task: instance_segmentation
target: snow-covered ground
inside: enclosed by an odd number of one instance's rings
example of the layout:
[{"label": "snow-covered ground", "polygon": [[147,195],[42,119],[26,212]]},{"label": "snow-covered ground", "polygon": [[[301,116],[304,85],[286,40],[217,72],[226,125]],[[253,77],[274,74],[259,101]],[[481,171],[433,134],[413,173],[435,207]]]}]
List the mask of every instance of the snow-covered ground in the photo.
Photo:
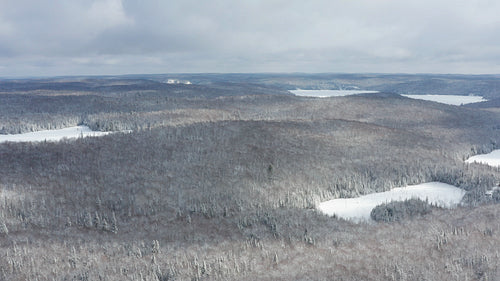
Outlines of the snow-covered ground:
[{"label": "snow-covered ground", "polygon": [[401,95],[403,96],[414,99],[418,99],[432,101],[446,104],[455,105],[459,105],[487,101],[487,100],[480,96],[471,96],[451,95]]},{"label": "snow-covered ground", "polygon": [[500,189],[500,187],[498,186],[496,186],[491,189],[486,191],[485,194],[491,197],[496,190]]},{"label": "snow-covered ground", "polygon": [[46,130],[27,133],[20,134],[4,135],[0,135],[0,143],[9,141],[10,142],[26,142],[49,141],[58,141],[64,138],[73,138],[93,136],[99,136],[106,135],[112,132],[106,132],[92,131],[89,127],[85,126],[76,126],[57,130]]},{"label": "snow-covered ground", "polygon": [[461,200],[465,194],[465,191],[454,186],[438,182],[430,182],[417,185],[408,186],[403,188],[395,188],[389,191],[370,194],[355,198],[344,198],[336,199],[320,203],[317,209],[330,216],[335,215],[339,217],[357,222],[371,220],[370,215],[372,209],[377,206],[383,203],[387,203],[393,201],[403,201],[407,199],[416,198],[423,200],[428,200],[428,202],[441,207],[450,208],[456,206]]},{"label": "snow-covered ground", "polygon": [[166,80],[166,83],[169,84],[184,84],[188,85],[193,84],[190,81],[186,80],[170,79]]},{"label": "snow-covered ground", "polygon": [[303,90],[297,89],[299,90],[290,90],[290,92],[297,96],[314,97],[318,97],[322,98],[329,97],[335,97],[353,95],[367,93],[376,93],[379,91],[359,90]]},{"label": "snow-covered ground", "polygon": [[500,149],[491,152],[487,154],[475,155],[466,160],[467,163],[475,163],[475,162],[484,164],[495,167],[500,167]]}]

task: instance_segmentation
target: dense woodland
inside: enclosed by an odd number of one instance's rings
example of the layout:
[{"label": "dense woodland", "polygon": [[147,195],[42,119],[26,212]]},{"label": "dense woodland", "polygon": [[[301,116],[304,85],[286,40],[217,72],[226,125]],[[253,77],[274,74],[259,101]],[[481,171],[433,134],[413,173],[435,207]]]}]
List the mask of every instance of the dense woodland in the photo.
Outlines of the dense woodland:
[{"label": "dense woodland", "polygon": [[235,83],[251,83],[271,86],[289,90],[303,89],[359,90],[357,89],[372,90],[402,94],[428,94],[451,95],[475,95],[482,96],[488,99],[500,98],[500,75],[468,75],[446,74],[439,75],[433,74],[369,74],[331,73],[309,74],[304,73],[284,74],[198,74],[156,75],[133,75],[128,78],[156,80],[160,82],[172,78],[192,82],[196,84],[207,84],[228,82]]},{"label": "dense woodland", "polygon": [[[0,280],[368,280],[495,280],[500,278],[500,190],[492,190],[500,181],[500,170],[484,165],[463,163],[470,156],[500,148],[500,112],[490,105],[485,108],[453,106],[406,98],[392,92],[320,99],[292,96],[274,77],[249,78],[231,83],[232,75],[208,82],[195,75],[188,77],[174,77],[191,81],[192,85],[160,83],[160,76],[147,80],[142,77],[68,78],[0,82],[0,133],[17,133],[68,127],[82,124],[101,131],[133,130],[100,137],[37,143],[0,143],[0,257]],[[321,214],[314,208],[319,202],[340,197],[351,197],[429,181],[439,181],[455,185],[467,191],[462,204],[454,210],[439,209],[414,200],[377,207],[372,214],[379,222],[357,224]],[[286,77],[290,83],[306,83],[305,78],[297,79],[292,76]],[[318,81],[310,80],[309,88]]]}]

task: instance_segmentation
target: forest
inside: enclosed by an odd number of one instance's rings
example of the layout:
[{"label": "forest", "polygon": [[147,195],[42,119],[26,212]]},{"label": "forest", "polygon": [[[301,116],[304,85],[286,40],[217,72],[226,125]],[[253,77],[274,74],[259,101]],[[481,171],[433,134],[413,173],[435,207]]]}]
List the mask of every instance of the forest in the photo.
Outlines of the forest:
[{"label": "forest", "polygon": [[[500,148],[500,111],[493,100],[500,97],[495,89],[500,77],[377,75],[352,75],[180,74],[103,77],[65,77],[0,81],[0,134],[13,134],[85,125],[95,130],[116,132],[107,136],[67,139],[57,142],[5,142],[0,144],[0,280],[496,280],[500,279],[500,211],[499,168],[463,162],[471,156]],[[458,208],[445,209],[427,205],[425,201],[411,200],[381,205],[372,210],[373,222],[356,223],[320,213],[315,208],[321,202],[336,198],[348,198],[431,181],[447,183],[465,190],[466,194]],[[426,93],[432,85],[451,95],[458,84],[465,94],[473,93],[487,97],[491,101],[467,106],[454,106],[403,97],[401,93]],[[381,91],[377,93],[341,97],[319,98],[297,97],[287,91],[293,88],[337,88],[333,85]],[[166,83],[168,78],[189,81],[193,84]]]}]

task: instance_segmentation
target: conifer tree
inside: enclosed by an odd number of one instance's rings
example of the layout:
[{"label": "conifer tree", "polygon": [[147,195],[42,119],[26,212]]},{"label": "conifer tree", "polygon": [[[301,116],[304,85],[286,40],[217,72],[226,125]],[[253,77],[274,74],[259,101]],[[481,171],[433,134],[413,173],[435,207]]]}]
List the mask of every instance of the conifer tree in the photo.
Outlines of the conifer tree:
[{"label": "conifer tree", "polygon": [[8,229],[6,225],[3,221],[0,221],[0,234],[2,234],[7,235],[8,233]]}]

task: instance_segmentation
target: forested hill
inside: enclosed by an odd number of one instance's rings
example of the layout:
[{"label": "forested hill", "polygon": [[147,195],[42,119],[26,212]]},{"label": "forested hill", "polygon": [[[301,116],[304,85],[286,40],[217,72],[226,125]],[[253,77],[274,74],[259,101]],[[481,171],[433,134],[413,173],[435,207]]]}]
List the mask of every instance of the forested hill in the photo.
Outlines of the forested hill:
[{"label": "forested hill", "polygon": [[158,91],[169,96],[175,96],[181,94],[184,96],[195,96],[214,97],[224,95],[261,94],[284,93],[274,87],[254,84],[249,86],[248,83],[237,83],[224,81],[201,85],[176,83],[168,83],[157,81],[150,79],[130,79],[117,77],[97,78],[75,78],[43,79],[15,80],[0,80],[0,91],[5,93],[34,92],[49,94],[55,94],[59,92],[66,93],[70,91],[100,93],[100,94],[121,92],[142,91]]},{"label": "forested hill", "polygon": [[[62,79],[4,81],[0,82],[0,134],[29,132],[46,129],[57,129],[80,124],[86,124],[97,130],[116,130],[127,126],[131,129],[146,127],[148,123],[157,123],[156,115],[161,115],[166,112],[175,115],[183,115],[182,111],[186,109],[201,111],[211,114],[209,102],[212,106],[218,102],[213,100],[225,97],[252,96],[259,96],[290,95],[286,90],[281,90],[271,86],[222,82],[205,85],[169,84],[143,79],[95,78],[79,79]],[[116,115],[120,115],[127,125],[116,124],[112,127],[98,123],[103,121],[115,119]],[[150,122],[141,121],[130,124],[129,119],[135,120],[137,115],[143,116],[152,114]],[[225,116],[231,110],[225,109]],[[94,120],[100,116],[99,122]],[[176,114],[172,112],[178,110]]]},{"label": "forested hill", "polygon": [[[165,90],[174,89],[183,82],[188,82],[192,85],[216,85],[221,91],[221,86],[225,84],[229,88],[250,84],[254,87],[240,87],[240,90],[252,88],[255,90],[256,85],[271,87],[287,90],[302,89],[373,90],[403,94],[473,95],[482,96],[488,99],[500,98],[500,75],[414,74],[378,74],[372,73],[368,74],[328,73],[317,74],[297,73],[274,73],[209,74],[202,73],[198,74],[157,74],[110,76],[78,77],[66,77],[22,80],[8,79],[0,79],[0,92],[44,90],[102,91],[103,92],[117,90]],[[168,81],[174,81],[171,85]]]},{"label": "forested hill", "polygon": [[129,78],[140,78],[161,81],[170,78],[190,81],[196,84],[210,84],[216,82],[251,83],[274,86],[289,90],[302,89],[372,90],[402,94],[428,94],[451,95],[473,95],[482,96],[488,99],[500,98],[500,75],[483,75],[431,74],[383,74],[369,73],[365,74],[333,73],[311,74],[306,73],[258,74],[243,74],[185,74],[143,75],[129,76]]},{"label": "forested hill", "polygon": [[[24,90],[11,90],[0,93],[0,128],[4,134],[81,125],[104,131],[133,130],[99,137],[36,143],[0,143],[0,257],[0,280],[295,280],[329,280],[341,277],[345,280],[469,280],[500,276],[497,246],[500,242],[500,191],[494,189],[500,178],[499,170],[485,165],[464,163],[469,156],[500,148],[500,116],[497,111],[455,106],[407,98],[394,93],[382,93],[326,98],[297,97],[277,86],[222,81],[200,84],[161,84],[136,77],[114,85],[98,79],[82,89],[46,88],[24,86]],[[467,192],[459,209],[447,210],[425,205],[423,214],[395,223],[356,224],[334,217],[328,217],[315,210],[319,202],[342,197],[352,197],[431,180],[455,185]],[[403,203],[396,206],[404,209],[411,205]]]}]

